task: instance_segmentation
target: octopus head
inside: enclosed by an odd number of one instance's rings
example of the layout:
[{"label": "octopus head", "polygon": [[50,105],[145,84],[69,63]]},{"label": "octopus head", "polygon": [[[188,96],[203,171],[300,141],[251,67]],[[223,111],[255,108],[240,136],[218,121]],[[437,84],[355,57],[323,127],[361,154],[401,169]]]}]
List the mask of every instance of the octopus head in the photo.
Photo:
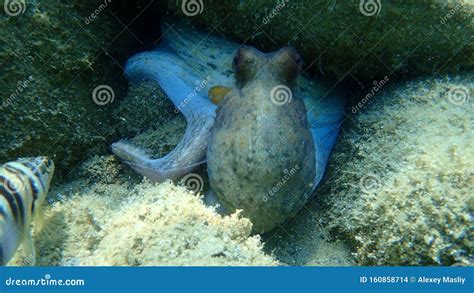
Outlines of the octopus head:
[{"label": "octopus head", "polygon": [[295,78],[299,72],[302,65],[302,59],[295,49],[289,46],[283,48],[277,51],[270,53],[263,53],[253,47],[243,46],[237,52],[233,61],[232,66],[237,83],[241,87],[243,86],[258,75],[264,75],[266,78],[273,77],[281,83],[291,83]]}]

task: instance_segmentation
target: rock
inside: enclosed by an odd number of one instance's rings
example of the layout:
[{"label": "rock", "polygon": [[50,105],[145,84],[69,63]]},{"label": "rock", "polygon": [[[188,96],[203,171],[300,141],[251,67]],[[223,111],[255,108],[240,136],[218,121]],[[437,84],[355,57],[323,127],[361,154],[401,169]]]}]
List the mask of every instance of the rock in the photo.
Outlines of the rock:
[{"label": "rock", "polygon": [[472,20],[472,1],[454,0],[446,1],[432,0],[410,1],[377,1],[371,0],[349,1],[324,0],[282,1],[266,0],[224,1],[214,0],[204,1],[202,6],[195,13],[190,5],[186,8],[182,3],[200,3],[195,1],[180,1],[168,0],[164,2],[170,14],[180,16],[187,21],[240,42],[244,42],[264,51],[272,51],[289,43],[301,53],[307,66],[312,66],[312,71],[322,76],[341,79],[350,74],[364,83],[389,75],[392,71],[399,75],[408,76],[456,71],[473,66],[474,46],[472,39],[474,24]]},{"label": "rock", "polygon": [[137,135],[141,133],[146,129],[153,128],[158,129],[164,124],[178,116],[173,105],[159,86],[155,82],[146,80],[138,83],[130,83],[127,95],[118,105],[113,114],[114,118],[118,121],[117,125],[117,129],[121,137],[128,137]]},{"label": "rock", "polygon": [[[0,163],[24,156],[46,155],[52,157],[57,166],[57,179],[70,171],[90,153],[105,151],[108,145],[107,138],[113,135],[112,124],[109,114],[113,106],[113,98],[118,99],[121,89],[114,80],[120,80],[114,62],[102,53],[102,48],[108,47],[120,27],[112,27],[110,16],[104,12],[94,20],[86,18],[98,10],[97,1],[21,1],[24,5],[24,14],[15,15],[1,15],[0,20],[0,58],[2,66],[0,84],[3,93],[0,102],[0,111],[2,118],[2,126],[0,130]],[[93,91],[99,86],[106,89],[103,106],[93,101]]]},{"label": "rock", "polygon": [[121,171],[122,166],[114,156],[98,156],[96,155],[86,160],[79,168],[78,176],[84,178],[88,180],[90,184],[98,183],[102,183],[109,184],[115,182]]},{"label": "rock", "polygon": [[345,126],[338,141],[328,168],[327,181],[320,193],[328,195],[321,202],[328,201],[327,224],[343,238],[355,244],[355,257],[361,265],[451,265],[455,263],[467,263],[472,256],[474,244],[471,235],[474,196],[471,189],[474,184],[474,148],[473,121],[474,105],[472,98],[474,90],[474,74],[466,74],[462,76],[433,79],[422,78],[411,82],[397,84],[390,88],[384,88],[385,93],[374,97],[352,109],[354,114]]},{"label": "rock", "polygon": [[[150,266],[165,265],[190,266],[215,265],[213,266],[246,265],[270,266],[279,264],[270,255],[262,252],[262,244],[259,236],[250,236],[252,223],[247,219],[240,217],[238,213],[224,217],[219,215],[211,208],[205,206],[200,197],[189,192],[183,187],[175,186],[170,181],[160,184],[142,183],[137,185],[125,180],[107,184],[101,183],[91,187],[80,180],[81,184],[65,184],[52,191],[52,198],[63,198],[55,201],[48,214],[46,225],[54,233],[40,233],[34,238],[42,255],[38,259],[38,265]],[[57,196],[58,192],[64,196]]]}]

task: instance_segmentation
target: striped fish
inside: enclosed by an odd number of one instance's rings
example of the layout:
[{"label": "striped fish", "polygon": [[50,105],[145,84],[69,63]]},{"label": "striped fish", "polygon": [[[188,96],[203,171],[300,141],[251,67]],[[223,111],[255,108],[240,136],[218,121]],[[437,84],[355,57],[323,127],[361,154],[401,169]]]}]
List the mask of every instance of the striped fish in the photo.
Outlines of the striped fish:
[{"label": "striped fish", "polygon": [[50,184],[54,171],[54,164],[52,160],[46,157],[38,157],[34,158],[23,158],[0,165],[0,265],[6,265],[14,255],[20,244],[23,244],[26,255],[26,259],[25,264],[35,265],[35,251],[31,231],[31,222],[35,214],[43,202],[49,189]]}]

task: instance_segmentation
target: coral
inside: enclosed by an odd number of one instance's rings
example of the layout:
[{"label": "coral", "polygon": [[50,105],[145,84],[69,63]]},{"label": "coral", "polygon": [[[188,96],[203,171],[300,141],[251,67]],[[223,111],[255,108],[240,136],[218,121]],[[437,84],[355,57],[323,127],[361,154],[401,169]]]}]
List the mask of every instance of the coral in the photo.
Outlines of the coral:
[{"label": "coral", "polygon": [[47,237],[40,233],[37,241],[38,265],[218,265],[277,265],[272,256],[262,253],[262,245],[258,236],[250,236],[251,224],[249,220],[240,217],[238,213],[225,217],[220,216],[211,208],[204,206],[200,197],[192,194],[182,187],[175,186],[170,181],[157,185],[146,182],[128,187],[127,183],[98,184],[93,187],[84,186],[71,189],[66,185],[53,191],[53,193],[64,193],[60,200],[55,202],[49,213],[47,225],[54,228],[55,233]]},{"label": "coral", "polygon": [[[202,9],[191,18],[184,13],[189,12],[182,8],[181,1],[167,0],[165,5],[171,15],[180,16],[184,19],[215,33],[249,44],[266,51],[272,51],[289,43],[302,53],[307,66],[313,64],[313,71],[323,76],[341,79],[350,73],[363,82],[383,77],[392,71],[412,76],[434,72],[454,72],[467,67],[472,68],[472,59],[474,55],[472,11],[470,7],[472,1],[455,0],[385,1],[365,1],[376,5],[373,16],[366,16],[361,12],[360,1],[308,0],[297,1],[253,0],[239,1],[241,0],[226,1],[214,0],[204,1]],[[370,13],[370,4],[367,4],[366,14]]]},{"label": "coral", "polygon": [[327,194],[320,202],[328,201],[327,224],[334,232],[351,241],[354,245],[356,260],[363,265],[449,265],[460,262],[467,263],[472,256],[474,244],[470,236],[474,213],[472,187],[474,183],[474,139],[472,125],[474,106],[471,99],[474,88],[474,74],[462,76],[428,79],[424,78],[404,84],[395,85],[385,91],[384,97],[376,96],[369,101],[351,118],[338,142],[328,170],[328,183],[324,185],[321,194]]},{"label": "coral", "polygon": [[85,18],[97,10],[98,3],[92,0],[82,1],[70,0],[66,1],[21,1],[26,3],[25,12],[17,16],[0,15],[0,58],[2,66],[0,84],[3,93],[0,102],[0,112],[2,116],[2,126],[0,130],[0,161],[8,161],[21,156],[47,155],[53,158],[57,166],[57,178],[62,177],[92,152],[106,151],[107,138],[113,134],[109,112],[114,105],[99,106],[92,100],[92,93],[95,87],[102,84],[110,85],[114,89],[116,100],[120,94],[119,77],[120,71],[115,69],[117,65],[103,53],[104,48],[113,48],[111,42],[121,28],[114,25],[108,13],[102,12],[95,21],[85,23]]}]

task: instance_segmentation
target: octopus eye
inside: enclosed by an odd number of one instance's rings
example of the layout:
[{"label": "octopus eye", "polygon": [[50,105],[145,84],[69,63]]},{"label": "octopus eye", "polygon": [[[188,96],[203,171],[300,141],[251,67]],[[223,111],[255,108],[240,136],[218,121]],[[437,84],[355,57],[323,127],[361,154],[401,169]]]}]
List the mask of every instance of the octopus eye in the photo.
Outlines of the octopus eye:
[{"label": "octopus eye", "polygon": [[234,68],[238,68],[247,65],[250,60],[251,59],[248,53],[248,48],[244,47],[242,47],[237,51],[233,60],[233,66]]},{"label": "octopus eye", "polygon": [[300,56],[298,55],[300,54],[297,54],[294,59],[295,63],[300,64],[302,63],[302,60]]},{"label": "octopus eye", "polygon": [[233,65],[234,67],[238,67],[240,62],[240,55],[239,53],[234,57],[233,61]]}]

